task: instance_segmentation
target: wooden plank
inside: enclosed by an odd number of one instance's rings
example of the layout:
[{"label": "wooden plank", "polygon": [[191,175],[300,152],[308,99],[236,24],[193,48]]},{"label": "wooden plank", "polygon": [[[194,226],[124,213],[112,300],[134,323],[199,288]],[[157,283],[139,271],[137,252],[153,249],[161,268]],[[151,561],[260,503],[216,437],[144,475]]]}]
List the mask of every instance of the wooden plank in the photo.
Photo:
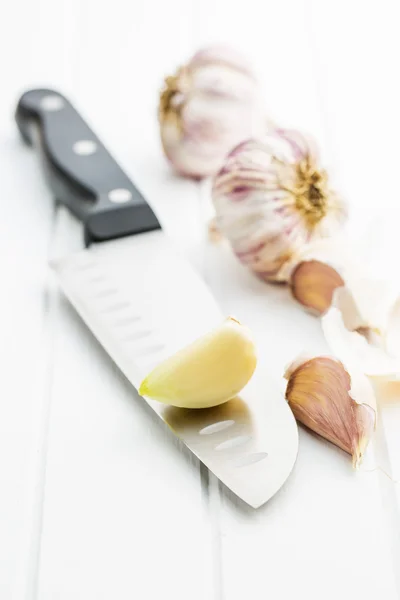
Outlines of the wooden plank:
[{"label": "wooden plank", "polygon": [[53,207],[43,203],[44,186],[35,183],[36,160],[19,139],[12,123],[7,124],[2,120],[0,124],[0,157],[2,184],[2,217],[0,225],[0,266],[2,285],[0,300],[0,326],[1,334],[0,357],[2,365],[0,423],[0,594],[2,598],[20,598],[21,585],[24,580],[31,550],[31,535],[37,499],[36,482],[40,474],[41,443],[46,389],[46,333],[44,325],[47,312],[47,300],[45,286],[47,275],[45,261],[51,230]]},{"label": "wooden plank", "polygon": [[[379,594],[391,599],[398,598],[394,562],[394,546],[389,526],[398,527],[392,512],[388,518],[390,492],[383,503],[381,477],[375,472],[353,474],[347,457],[330,445],[301,430],[299,456],[295,470],[280,493],[264,507],[255,512],[242,505],[223,489],[214,506],[219,515],[222,564],[221,596],[228,600],[250,597],[256,600],[269,596],[277,600],[300,595],[311,599],[347,597],[375,598]],[[320,48],[329,49],[332,70],[339,45],[344,61],[355,46],[349,37],[346,46],[338,33],[340,23],[345,17],[344,12],[338,14],[335,27],[327,23],[317,21],[336,12],[336,4],[318,3],[320,16],[314,14],[320,35],[314,45],[310,44],[309,5],[297,2],[263,3],[247,2],[246,9],[251,16],[251,27],[244,22],[242,9],[222,0],[212,6],[213,19],[206,19],[208,7],[204,7],[204,39],[211,39],[223,30],[227,41],[239,41],[253,58],[263,78],[267,104],[278,122],[311,131],[321,143],[326,161],[339,186],[345,184],[345,192],[355,188],[355,180],[350,177],[351,166],[337,159],[347,141],[345,127],[340,128],[341,136],[333,137],[346,107],[329,100],[324,86],[329,79],[330,71],[321,79],[321,65],[327,59]],[[205,267],[206,276],[226,313],[233,313],[253,328],[260,351],[260,367],[270,374],[271,381],[280,383],[283,398],[284,383],[280,378],[286,364],[302,351],[326,353],[327,349],[316,320],[300,311],[290,299],[287,290],[262,284],[256,280],[235,261],[226,248],[208,247]],[[361,29],[354,10],[353,21],[347,25],[349,33]],[[356,206],[364,197],[351,195],[351,202]],[[329,118],[336,111],[334,125]],[[378,455],[382,444],[376,443]]]},{"label": "wooden plank", "polygon": [[[324,65],[320,79],[326,117],[331,129],[330,136],[335,155],[335,162],[343,175],[352,204],[354,225],[362,224],[358,231],[366,230],[366,244],[369,248],[368,263],[376,277],[391,278],[398,288],[396,263],[399,252],[399,241],[395,215],[399,208],[391,176],[384,176],[397,171],[397,140],[400,133],[400,118],[398,112],[400,93],[392,74],[396,71],[400,45],[396,29],[397,3],[390,1],[362,3],[358,1],[350,4],[339,2],[322,10],[320,3],[309,0],[310,33],[318,50],[319,63]],[[395,384],[379,388],[380,410],[376,443],[377,451],[373,468],[378,469],[382,502],[398,591],[400,596],[400,492],[398,482],[400,474],[400,446],[398,432],[400,427],[399,386]],[[341,45],[335,47],[333,31],[340,30]],[[375,150],[372,162],[371,150]],[[377,248],[372,247],[375,239]],[[372,38],[378,41],[371,44]]]},{"label": "wooden plank", "polygon": [[36,159],[20,141],[13,120],[13,113],[18,96],[31,79],[31,65],[35,44],[30,42],[35,36],[31,19],[35,9],[31,3],[20,2],[7,6],[6,17],[0,20],[0,54],[5,58],[2,62],[2,93],[0,97],[0,166],[2,185],[2,217],[0,223],[0,264],[2,287],[0,302],[0,322],[1,335],[0,354],[2,366],[0,424],[0,597],[23,599],[31,546],[38,497],[36,484],[41,468],[41,446],[46,384],[46,338],[45,319],[47,307],[47,299],[44,286],[47,278],[46,258],[53,218],[53,207],[42,202],[43,187],[40,182],[36,186]]},{"label": "wooden plank", "polygon": [[[149,598],[162,589],[173,589],[177,596],[183,598],[199,564],[209,566],[204,547],[208,535],[200,486],[201,482],[197,462],[177,444],[172,436],[142,403],[66,302],[59,299],[53,379],[52,404],[39,586],[39,598],[66,598],[80,594],[106,599],[112,594],[126,599],[143,589]],[[195,592],[201,597],[208,582],[206,577]],[[183,571],[177,581],[175,567],[178,562]],[[153,577],[155,567],[159,576]]]},{"label": "wooden plank", "polygon": [[[389,479],[378,473],[352,474],[346,456],[302,431],[299,462],[282,492],[259,512],[250,511],[219,490],[214,479],[201,489],[198,464],[173,444],[171,437],[151,418],[67,304],[46,281],[45,258],[51,220],[51,203],[38,205],[46,194],[29,151],[14,147],[14,130],[8,126],[1,143],[6,196],[16,200],[1,223],[1,247],[7,291],[1,299],[6,371],[2,385],[13,401],[2,406],[1,456],[6,456],[1,498],[2,535],[0,589],[3,597],[33,597],[39,557],[39,600],[76,597],[117,598],[139,597],[210,598],[283,598],[295,593],[313,598],[366,597],[397,598],[391,563],[398,555],[395,490]],[[245,9],[224,1],[141,3],[133,6],[114,1],[113,11],[90,0],[56,3],[42,0],[34,6],[24,2],[25,22],[20,24],[20,2],[1,28],[2,56],[14,47],[14,60],[7,65],[1,108],[8,114],[19,89],[31,85],[59,86],[72,96],[130,174],[157,205],[166,226],[196,266],[201,267],[225,310],[236,314],[256,329],[265,367],[277,381],[285,362],[302,349],[325,350],[316,321],[296,310],[283,290],[261,286],[224,252],[205,243],[199,210],[195,185],[175,179],[164,165],[157,142],[156,95],[161,76],[202,43],[224,39],[242,47],[253,59],[262,78],[268,106],[275,120],[315,132],[360,218],[379,201],[396,211],[391,177],[381,177],[397,170],[398,95],[391,74],[398,68],[394,2],[279,2],[248,2]],[[384,407],[384,427],[375,460],[398,478],[397,406]],[[70,222],[60,219],[57,241],[71,247],[80,243],[80,233]],[[27,44],[15,45],[10,24],[18,27]],[[43,291],[49,289],[49,308],[43,333]],[[46,462],[47,469],[43,535],[41,504]],[[281,331],[291,319],[291,338],[283,345]],[[46,461],[47,419],[52,406],[48,456]],[[30,238],[28,251],[22,250],[22,241]],[[372,45],[370,31],[381,41]],[[10,251],[17,261],[10,270]],[[378,115],[376,105],[386,106]]]},{"label": "wooden plank", "polygon": [[[202,477],[198,461],[181,447],[141,401],[65,301],[54,293],[54,336],[50,430],[47,460],[44,511],[37,593],[41,600],[79,598],[147,598],[166,597],[199,599],[213,596],[212,534],[208,520],[207,487],[202,488]],[[68,57],[75,69],[70,83],[73,100],[158,210],[169,233],[191,256],[199,235],[198,194],[194,183],[177,180],[164,165],[158,143],[156,115],[157,91],[164,75],[176,62],[189,44],[191,18],[190,5],[178,0],[157,8],[157,20],[153,18],[154,4],[133,6],[117,1],[112,8],[116,21],[110,20],[110,10],[90,1],[78,5],[80,17],[75,40],[81,40]],[[59,220],[60,229],[57,238],[74,246],[81,233],[68,220]],[[171,11],[179,15],[176,22],[171,22]],[[72,4],[67,11],[70,15],[78,8]],[[90,25],[96,14],[96,26]]]}]

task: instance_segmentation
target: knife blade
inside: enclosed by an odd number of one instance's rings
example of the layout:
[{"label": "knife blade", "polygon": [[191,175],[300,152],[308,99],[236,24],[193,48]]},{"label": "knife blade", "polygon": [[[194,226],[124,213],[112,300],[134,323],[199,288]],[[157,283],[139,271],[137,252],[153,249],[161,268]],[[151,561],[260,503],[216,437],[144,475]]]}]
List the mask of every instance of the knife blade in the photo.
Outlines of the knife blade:
[{"label": "knife blade", "polygon": [[[159,362],[221,322],[223,316],[205,283],[167,237],[150,205],[68,100],[56,90],[36,89],[27,92],[20,98],[16,111],[16,122],[24,140],[38,149],[48,184],[57,203],[64,205],[82,222],[84,249],[57,260],[53,265],[61,288],[78,313],[113,360],[136,389],[145,375]],[[187,410],[166,406],[147,398],[143,399],[196,456],[228,487],[238,496],[253,507],[259,507],[275,494],[290,474],[297,456],[298,434],[294,418],[279,390],[272,393],[271,387],[257,371],[241,396],[218,407],[201,410]]]}]

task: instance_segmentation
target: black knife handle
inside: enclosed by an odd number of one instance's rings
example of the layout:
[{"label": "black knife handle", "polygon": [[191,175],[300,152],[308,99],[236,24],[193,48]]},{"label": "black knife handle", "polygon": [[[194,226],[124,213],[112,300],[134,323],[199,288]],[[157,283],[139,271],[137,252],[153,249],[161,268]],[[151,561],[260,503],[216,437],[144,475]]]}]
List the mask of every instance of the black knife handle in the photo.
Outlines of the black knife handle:
[{"label": "black knife handle", "polygon": [[86,244],[96,241],[102,241],[161,228],[158,219],[139,191],[119,166],[98,138],[67,99],[57,91],[46,89],[34,89],[23,94],[18,103],[15,118],[23,139],[30,145],[37,145],[41,155],[44,171],[51,190],[57,202],[64,204],[84,223],[84,232]]}]

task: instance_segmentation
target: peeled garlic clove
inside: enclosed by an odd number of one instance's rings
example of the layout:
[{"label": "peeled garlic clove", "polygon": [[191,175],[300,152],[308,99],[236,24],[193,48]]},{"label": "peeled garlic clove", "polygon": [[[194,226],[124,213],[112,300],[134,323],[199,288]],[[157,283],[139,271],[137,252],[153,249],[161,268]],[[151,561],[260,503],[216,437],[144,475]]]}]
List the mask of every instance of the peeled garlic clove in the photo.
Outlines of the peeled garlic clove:
[{"label": "peeled garlic clove", "polygon": [[165,155],[180,174],[196,178],[201,178],[216,173],[221,166],[227,153],[239,142],[250,137],[263,134],[268,125],[264,112],[262,99],[259,86],[250,68],[243,57],[234,50],[226,47],[211,47],[198,51],[187,64],[179,69],[174,75],[166,78],[164,87],[160,95],[159,118],[161,140]]},{"label": "peeled garlic clove", "polygon": [[350,373],[341,362],[331,357],[320,356],[296,362],[289,367],[285,375],[288,382],[286,390],[286,398],[297,420],[310,429],[323,437],[351,455],[353,460],[353,466],[357,468],[360,464],[376,425],[376,405],[373,390],[366,377],[354,372]]},{"label": "peeled garlic clove", "polygon": [[205,335],[167,359],[156,367],[144,380],[140,386],[139,393],[158,401],[178,407],[193,408],[202,408],[214,406],[224,403],[237,395],[249,381],[255,369],[257,362],[254,343],[249,330],[233,318],[229,318],[219,327]]},{"label": "peeled garlic clove", "polygon": [[346,219],[347,213],[344,202],[331,187],[325,170],[321,167],[316,146],[312,139],[294,130],[275,129],[269,132],[260,140],[251,140],[238,145],[227,157],[223,167],[214,179],[212,194],[218,228],[229,241],[237,257],[263,279],[270,281],[289,281],[290,271],[286,267],[300,251],[315,241],[332,235]]},{"label": "peeled garlic clove", "polygon": [[[346,287],[335,290],[333,304],[326,314],[322,316],[321,323],[325,338],[332,352],[349,366],[353,366],[371,378],[381,378],[390,381],[400,379],[400,353],[400,343],[398,339],[400,332],[400,324],[399,303],[395,304],[391,311],[387,308],[390,303],[389,297],[385,297],[381,286],[374,282],[369,282],[363,290],[365,295],[361,294],[359,286],[360,302],[356,299],[355,295]],[[364,299],[369,298],[369,303]],[[373,290],[377,292],[376,296]]]}]

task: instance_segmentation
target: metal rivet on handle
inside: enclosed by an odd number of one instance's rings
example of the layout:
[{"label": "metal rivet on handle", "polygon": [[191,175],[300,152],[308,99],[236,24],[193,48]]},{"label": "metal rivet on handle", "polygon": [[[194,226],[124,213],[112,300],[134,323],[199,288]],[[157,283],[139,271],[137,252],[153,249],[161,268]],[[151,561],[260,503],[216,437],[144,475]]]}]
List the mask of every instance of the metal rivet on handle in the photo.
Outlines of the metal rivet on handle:
[{"label": "metal rivet on handle", "polygon": [[41,108],[47,111],[56,111],[61,110],[64,106],[64,101],[60,96],[53,94],[52,95],[48,95],[43,97],[40,102],[40,104]]},{"label": "metal rivet on handle", "polygon": [[97,145],[94,141],[90,140],[79,140],[73,144],[73,150],[76,154],[84,156],[90,155],[95,153],[97,149]]},{"label": "metal rivet on handle", "polygon": [[127,189],[121,188],[117,188],[112,190],[111,190],[108,195],[110,201],[116,203],[125,203],[132,199],[132,193]]}]

